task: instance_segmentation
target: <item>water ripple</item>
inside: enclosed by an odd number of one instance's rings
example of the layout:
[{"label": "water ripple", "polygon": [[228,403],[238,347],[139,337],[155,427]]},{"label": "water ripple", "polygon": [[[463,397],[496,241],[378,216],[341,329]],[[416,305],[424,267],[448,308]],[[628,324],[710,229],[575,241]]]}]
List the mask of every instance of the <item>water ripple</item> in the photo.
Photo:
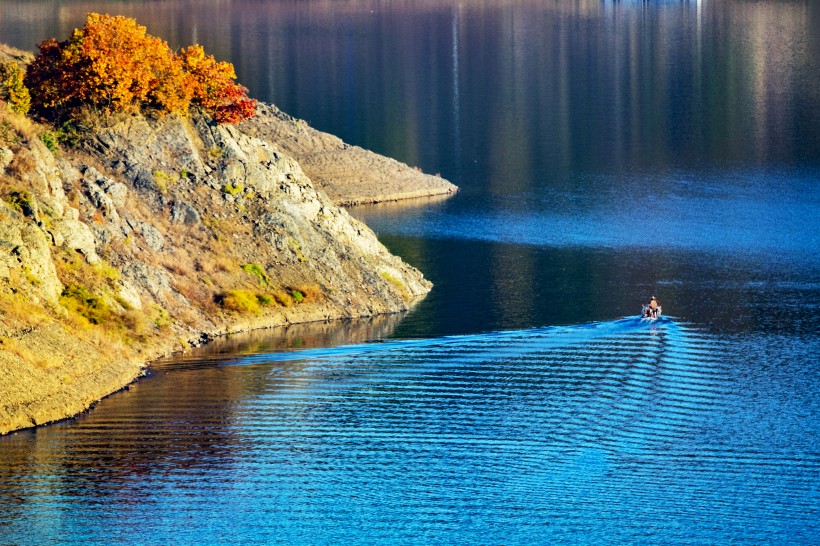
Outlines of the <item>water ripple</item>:
[{"label": "water ripple", "polygon": [[[739,361],[732,343],[670,318],[649,324],[630,318],[612,322],[420,340],[399,340],[296,351],[274,351],[223,357],[189,355],[157,366],[153,378],[110,400],[77,422],[1,439],[5,457],[0,462],[0,537],[19,544],[59,542],[62,535],[87,544],[145,540],[139,529],[151,529],[149,542],[225,543],[438,542],[456,536],[469,542],[521,543],[568,540],[583,528],[606,540],[687,542],[689,535],[680,522],[728,521],[726,527],[700,533],[703,538],[763,541],[800,530],[804,538],[817,528],[818,490],[805,477],[820,472],[820,452],[810,438],[781,448],[730,433],[739,400],[731,363]],[[774,531],[764,524],[775,515],[786,524]],[[184,521],[212,521],[213,525],[186,527]],[[47,520],[58,522],[51,527],[35,524]],[[121,522],[112,536],[110,522]]]}]

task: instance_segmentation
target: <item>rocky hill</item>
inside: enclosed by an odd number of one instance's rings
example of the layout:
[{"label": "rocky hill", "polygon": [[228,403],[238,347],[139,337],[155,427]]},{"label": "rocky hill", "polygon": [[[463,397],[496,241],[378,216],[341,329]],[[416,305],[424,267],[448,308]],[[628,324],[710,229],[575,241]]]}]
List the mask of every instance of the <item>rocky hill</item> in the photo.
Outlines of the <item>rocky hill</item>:
[{"label": "rocky hill", "polygon": [[248,134],[277,143],[284,152],[297,160],[311,179],[325,191],[332,200],[338,204],[348,206],[454,194],[459,188],[438,176],[425,174],[398,161],[346,143],[337,137],[314,129],[302,120],[292,117],[273,106],[263,104],[258,107],[259,114],[243,123],[243,128]]},{"label": "rocky hill", "polygon": [[[0,124],[0,434],[73,415],[138,377],[147,361],[222,333],[283,324],[403,311],[432,288],[418,271],[387,251],[366,226],[351,217],[304,173],[299,163],[285,152],[295,144],[269,128],[286,123],[298,128],[298,122],[267,106],[258,117],[237,126],[216,125],[203,115],[154,119],[137,116],[111,117],[80,137],[73,147],[57,146],[54,133],[20,116],[5,113]],[[413,170],[384,158],[390,169],[380,171],[369,162],[346,159],[375,184]],[[412,175],[397,189],[381,193],[383,198],[411,191]],[[333,181],[318,165],[314,175]]]}]

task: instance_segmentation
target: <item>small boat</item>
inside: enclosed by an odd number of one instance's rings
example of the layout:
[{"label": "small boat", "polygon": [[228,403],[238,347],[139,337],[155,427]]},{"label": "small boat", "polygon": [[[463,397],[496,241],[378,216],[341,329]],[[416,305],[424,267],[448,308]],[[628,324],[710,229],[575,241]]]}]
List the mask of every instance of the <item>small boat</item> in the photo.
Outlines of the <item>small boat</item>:
[{"label": "small boat", "polygon": [[660,318],[662,313],[662,307],[658,306],[657,308],[653,309],[648,305],[644,304],[642,307],[641,316],[641,320],[647,320],[652,321],[656,320]]}]

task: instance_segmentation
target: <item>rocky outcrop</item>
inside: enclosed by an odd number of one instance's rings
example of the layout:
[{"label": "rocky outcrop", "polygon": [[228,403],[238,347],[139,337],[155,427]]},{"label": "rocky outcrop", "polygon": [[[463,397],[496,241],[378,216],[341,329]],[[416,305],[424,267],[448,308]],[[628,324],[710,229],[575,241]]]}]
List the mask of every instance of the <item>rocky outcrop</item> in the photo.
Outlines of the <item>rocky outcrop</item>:
[{"label": "rocky outcrop", "polygon": [[314,129],[304,121],[285,114],[272,105],[260,105],[259,115],[242,123],[242,130],[257,137],[274,143],[281,151],[297,160],[310,178],[329,195],[336,204],[348,206],[427,197],[451,195],[457,191],[457,187],[439,176],[429,175],[398,161],[346,143],[337,137]]},{"label": "rocky outcrop", "polygon": [[150,119],[126,116],[88,134],[77,149],[51,152],[33,135],[20,132],[15,142],[0,143],[0,325],[0,433],[72,415],[136,377],[147,360],[218,334],[289,323],[405,311],[432,287],[418,271],[387,251],[370,229],[341,209],[305,174],[299,162],[282,150],[290,147],[262,128],[271,125],[263,119],[237,127],[215,125],[208,117]]}]

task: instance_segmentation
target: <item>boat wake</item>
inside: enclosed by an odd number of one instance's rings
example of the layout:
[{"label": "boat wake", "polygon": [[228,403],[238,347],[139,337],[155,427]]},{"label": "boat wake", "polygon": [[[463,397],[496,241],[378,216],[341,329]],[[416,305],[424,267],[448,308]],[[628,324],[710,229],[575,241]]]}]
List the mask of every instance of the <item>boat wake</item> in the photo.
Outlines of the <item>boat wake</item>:
[{"label": "boat wake", "polygon": [[[418,423],[411,434],[425,436],[445,423],[457,429],[459,421],[467,415],[504,415],[503,423],[486,423],[493,438],[503,437],[550,446],[576,449],[582,446],[634,452],[677,438],[695,421],[696,414],[709,410],[713,394],[723,390],[721,368],[723,350],[717,340],[669,317],[647,321],[634,316],[618,320],[571,326],[560,326],[425,339],[397,340],[249,355],[230,360],[228,365],[240,366],[280,364],[271,366],[268,379],[273,397],[267,402],[280,403],[308,398],[320,407],[333,406],[336,417],[352,404],[359,408],[387,400],[406,408],[405,425]],[[441,398],[456,401],[434,422],[409,409],[434,406]]]}]

